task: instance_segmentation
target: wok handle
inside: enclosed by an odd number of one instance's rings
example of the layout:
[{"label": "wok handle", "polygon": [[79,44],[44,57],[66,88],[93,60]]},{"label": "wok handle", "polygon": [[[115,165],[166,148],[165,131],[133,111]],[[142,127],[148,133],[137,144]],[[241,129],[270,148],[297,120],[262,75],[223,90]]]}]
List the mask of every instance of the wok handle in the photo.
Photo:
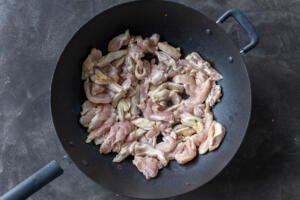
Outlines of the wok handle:
[{"label": "wok handle", "polygon": [[216,23],[223,23],[227,18],[232,17],[238,22],[247,33],[251,40],[250,39],[250,43],[249,43],[240,50],[240,53],[243,54],[247,53],[249,51],[257,45],[259,41],[259,38],[255,28],[251,22],[249,20],[240,10],[236,9],[231,9],[227,11],[220,17],[219,17]]},{"label": "wok handle", "polygon": [[37,191],[50,182],[59,176],[63,173],[63,169],[62,169],[57,161],[53,160],[33,174],[24,180],[6,193],[2,196],[1,195],[0,200],[20,200],[25,199],[35,192]]}]

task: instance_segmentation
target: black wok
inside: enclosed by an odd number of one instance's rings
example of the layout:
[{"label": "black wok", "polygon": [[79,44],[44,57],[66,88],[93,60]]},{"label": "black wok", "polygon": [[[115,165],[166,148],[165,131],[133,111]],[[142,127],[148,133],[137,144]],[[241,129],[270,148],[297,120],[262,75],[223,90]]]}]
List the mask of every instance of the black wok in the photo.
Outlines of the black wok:
[{"label": "black wok", "polygon": [[[251,93],[250,84],[246,68],[240,54],[245,53],[255,46],[258,41],[255,29],[243,14],[237,10],[228,10],[217,22],[222,22],[231,16],[246,30],[251,40],[249,44],[240,51],[227,36],[220,26],[197,11],[176,3],[155,0],[153,1],[140,1],[123,4],[109,9],[93,18],[76,33],[64,50],[59,60],[53,78],[51,92],[51,104],[53,120],[59,138],[68,155],[83,173],[101,185],[117,193],[128,196],[142,198],[161,198],[179,195],[198,188],[212,179],[227,165],[238,149],[246,132],[251,110]],[[172,161],[166,168],[160,171],[158,177],[152,180],[146,180],[143,176],[131,163],[130,158],[120,164],[111,163],[114,155],[100,155],[97,146],[85,143],[86,131],[79,123],[80,109],[85,97],[83,89],[83,84],[80,78],[82,63],[92,47],[105,50],[109,39],[129,28],[132,34],[147,36],[155,32],[161,34],[162,38],[174,45],[181,47],[184,55],[194,51],[198,52],[206,59],[213,63],[214,67],[225,77],[220,83],[223,89],[223,99],[214,109],[215,117],[226,127],[226,135],[224,141],[218,150],[203,156],[199,156],[191,162],[185,165],[180,165]],[[2,196],[2,199],[22,199],[28,196],[61,174],[63,170],[56,161],[52,162]]]}]

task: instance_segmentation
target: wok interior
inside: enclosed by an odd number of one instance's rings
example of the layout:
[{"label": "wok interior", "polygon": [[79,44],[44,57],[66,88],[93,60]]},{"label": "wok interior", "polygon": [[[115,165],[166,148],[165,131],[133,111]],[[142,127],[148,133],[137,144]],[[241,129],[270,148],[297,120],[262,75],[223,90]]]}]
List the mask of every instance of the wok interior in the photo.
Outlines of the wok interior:
[{"label": "wok interior", "polygon": [[[214,177],[230,160],[238,149],[246,130],[250,112],[250,89],[248,76],[237,49],[224,33],[213,21],[209,20],[198,12],[184,6],[174,3],[158,1],[144,1],[124,4],[108,10],[98,15],[77,32],[65,49],[59,60],[53,79],[51,94],[51,98],[53,121],[58,135],[65,149],[75,163],[84,173],[97,182],[107,188],[124,195],[142,198],[159,198],[177,195],[199,187]],[[131,163],[131,158],[119,164],[112,163],[113,155],[100,155],[97,146],[85,143],[87,132],[79,123],[81,105],[85,98],[81,78],[81,65],[92,47],[98,48],[106,54],[106,48],[110,39],[127,29],[134,35],[150,36],[154,32],[161,34],[161,40],[165,39],[173,45],[180,47],[184,56],[194,50],[206,59],[213,63],[214,67],[223,75],[224,79],[220,82],[223,92],[223,97],[214,110],[216,118],[226,127],[226,135],[219,149],[206,155],[198,157],[186,165],[180,165],[173,161],[167,167],[160,171],[158,177],[152,180],[146,180],[143,176]],[[207,27],[212,30],[212,35],[206,34]],[[233,56],[233,63],[228,62],[228,56]]]}]

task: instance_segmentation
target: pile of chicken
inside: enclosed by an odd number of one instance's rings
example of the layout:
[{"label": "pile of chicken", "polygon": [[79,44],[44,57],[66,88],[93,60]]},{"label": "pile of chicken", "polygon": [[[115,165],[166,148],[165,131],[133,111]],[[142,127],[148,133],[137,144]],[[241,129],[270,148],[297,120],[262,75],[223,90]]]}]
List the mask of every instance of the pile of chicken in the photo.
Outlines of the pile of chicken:
[{"label": "pile of chicken", "polygon": [[147,179],[155,177],[160,169],[166,166],[170,160],[174,159],[180,164],[184,164],[195,158],[198,152],[202,154],[215,149],[220,145],[225,133],[224,127],[213,119],[212,108],[221,96],[221,86],[216,84],[222,77],[210,64],[194,52],[181,59],[180,49],[172,46],[166,42],[160,42],[160,36],[156,34],[144,39],[140,36],[132,36],[128,30],[112,39],[108,45],[108,52],[104,57],[101,51],[93,48],[83,64],[82,75],[87,100],[83,103],[82,108],[80,122],[87,130],[89,134],[86,140],[87,144],[93,141],[96,145],[101,145],[99,150],[103,155],[112,152],[118,153],[112,162],[120,162],[130,155],[134,156],[133,163]]}]

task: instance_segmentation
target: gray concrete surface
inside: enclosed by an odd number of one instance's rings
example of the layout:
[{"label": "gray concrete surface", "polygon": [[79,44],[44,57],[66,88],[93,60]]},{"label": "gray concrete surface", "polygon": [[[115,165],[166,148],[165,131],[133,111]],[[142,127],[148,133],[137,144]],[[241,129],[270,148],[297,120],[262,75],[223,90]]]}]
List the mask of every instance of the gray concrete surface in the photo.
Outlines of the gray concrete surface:
[{"label": "gray concrete surface", "polygon": [[[296,200],[300,198],[300,105],[300,4],[299,0],[234,0],[230,1],[216,0],[209,1],[201,0],[184,0],[180,2],[198,10],[214,20],[228,8],[238,8],[245,12],[257,28],[261,38],[259,46],[244,57],[250,76],[253,93],[253,111],[249,129],[245,140],[238,153],[225,170],[212,181],[203,187],[195,191],[173,199],[234,200],[270,199],[275,200]],[[49,103],[51,78],[60,54],[72,35],[86,22],[98,13],[125,0],[89,0],[55,0],[51,1],[41,0],[0,0],[0,195],[52,159],[59,159],[65,154],[57,137],[52,123]],[[30,200],[75,199],[82,200],[129,199],[110,192],[90,180],[72,164],[63,175],[32,196]],[[233,21],[229,21],[223,26],[233,40],[240,46],[246,43],[247,39],[244,33]]]}]

